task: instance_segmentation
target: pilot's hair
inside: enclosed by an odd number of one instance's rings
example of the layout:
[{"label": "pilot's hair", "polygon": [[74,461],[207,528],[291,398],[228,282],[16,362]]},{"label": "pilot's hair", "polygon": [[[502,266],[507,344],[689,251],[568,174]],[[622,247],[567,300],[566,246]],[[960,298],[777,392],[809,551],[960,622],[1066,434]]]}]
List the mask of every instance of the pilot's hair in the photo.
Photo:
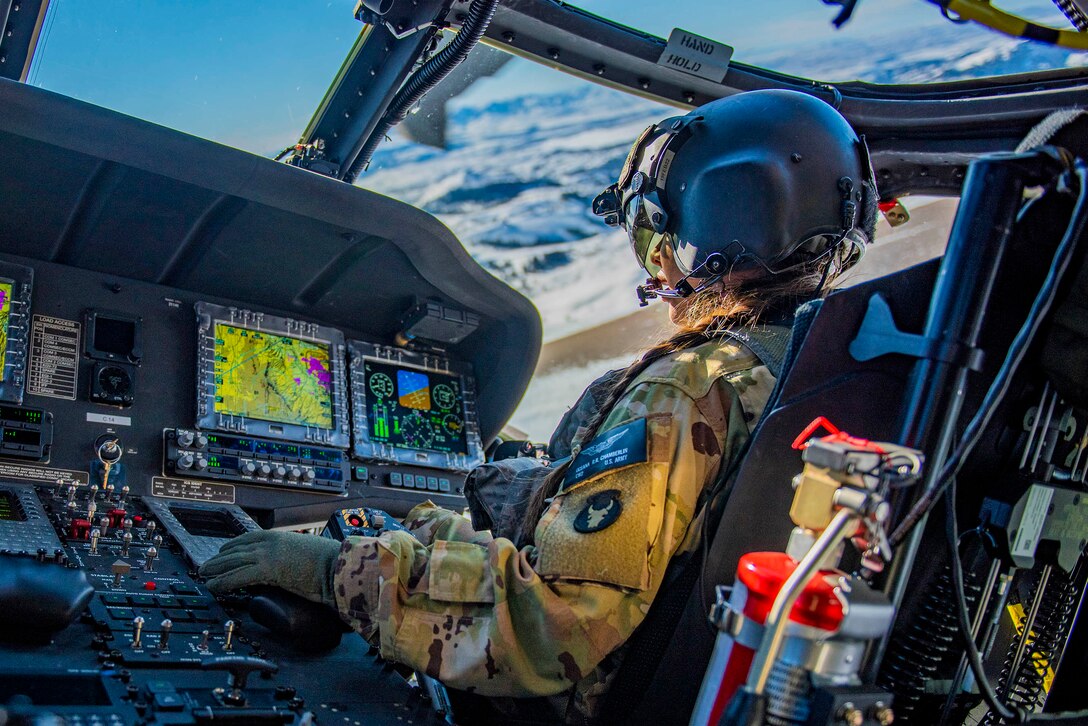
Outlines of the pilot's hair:
[{"label": "pilot's hair", "polygon": [[[581,442],[586,445],[595,437],[613,409],[639,374],[658,360],[677,351],[700,345],[721,335],[725,330],[754,325],[764,320],[785,315],[790,318],[798,305],[819,295],[841,271],[837,260],[824,260],[819,269],[802,269],[789,276],[763,277],[747,283],[739,283],[726,278],[722,282],[692,296],[683,309],[683,318],[677,322],[679,331],[648,349],[619,376],[585,428]],[[567,470],[576,455],[572,454],[567,461],[553,468],[529,500],[520,527],[519,542],[533,542],[535,527],[551,499],[558,492]]]}]

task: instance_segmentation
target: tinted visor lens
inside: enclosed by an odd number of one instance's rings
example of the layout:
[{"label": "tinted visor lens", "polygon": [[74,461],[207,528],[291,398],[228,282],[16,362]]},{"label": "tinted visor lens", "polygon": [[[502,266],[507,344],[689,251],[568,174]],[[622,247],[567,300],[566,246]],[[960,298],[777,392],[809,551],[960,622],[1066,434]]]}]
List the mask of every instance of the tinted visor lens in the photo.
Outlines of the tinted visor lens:
[{"label": "tinted visor lens", "polygon": [[659,266],[653,263],[651,259],[664,239],[664,235],[655,231],[652,227],[648,218],[640,195],[636,195],[629,200],[625,212],[625,224],[634,254],[640,266],[652,277],[656,276],[660,270]]}]

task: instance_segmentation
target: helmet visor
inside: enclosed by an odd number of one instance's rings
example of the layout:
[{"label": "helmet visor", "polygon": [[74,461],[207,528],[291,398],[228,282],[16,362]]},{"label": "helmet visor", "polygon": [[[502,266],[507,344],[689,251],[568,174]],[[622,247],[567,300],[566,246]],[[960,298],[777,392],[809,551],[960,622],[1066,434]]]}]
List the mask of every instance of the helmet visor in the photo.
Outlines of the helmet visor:
[{"label": "helmet visor", "polygon": [[632,247],[633,252],[640,266],[652,277],[656,277],[661,268],[651,260],[664,239],[665,234],[655,231],[647,215],[645,206],[641,195],[635,195],[628,201],[625,211],[625,225]]}]

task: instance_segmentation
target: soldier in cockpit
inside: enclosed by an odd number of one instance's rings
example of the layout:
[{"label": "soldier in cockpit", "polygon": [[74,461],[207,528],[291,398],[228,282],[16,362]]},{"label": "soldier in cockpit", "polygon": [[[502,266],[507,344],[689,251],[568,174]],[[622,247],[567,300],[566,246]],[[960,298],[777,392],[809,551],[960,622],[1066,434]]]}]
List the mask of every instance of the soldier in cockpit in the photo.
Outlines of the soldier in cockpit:
[{"label": "soldier in cockpit", "polygon": [[771,395],[796,307],[830,289],[837,275],[855,263],[873,235],[878,201],[864,144],[836,110],[812,96],[785,91],[756,91],[725,98],[649,127],[634,143],[617,181],[594,200],[594,211],[627,231],[636,261],[650,276],[638,296],[665,300],[676,331],[629,366],[597,380],[567,413],[549,443],[550,466],[529,458],[488,464],[470,476],[468,491],[477,530],[464,516],[423,502],[404,519],[407,529],[342,542],[294,533],[257,532],[232,540],[201,570],[213,592],[259,585],[278,586],[336,609],[348,624],[380,647],[382,655],[481,698],[494,721],[584,721],[596,715],[626,652],[625,645],[663,589],[697,550],[705,534],[706,504],[737,459]]}]

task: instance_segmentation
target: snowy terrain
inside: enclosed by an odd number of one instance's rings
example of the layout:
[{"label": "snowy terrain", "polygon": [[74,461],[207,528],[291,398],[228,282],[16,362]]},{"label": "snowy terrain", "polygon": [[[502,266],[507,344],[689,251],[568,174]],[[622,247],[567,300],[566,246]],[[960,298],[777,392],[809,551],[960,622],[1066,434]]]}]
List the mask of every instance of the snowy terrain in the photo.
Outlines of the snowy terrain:
[{"label": "snowy terrain", "polygon": [[[633,287],[642,277],[627,256],[624,234],[608,228],[588,210],[593,196],[615,179],[631,141],[647,124],[676,112],[667,107],[587,83],[571,90],[550,95],[525,95],[479,107],[461,107],[449,115],[450,149],[443,151],[398,140],[385,144],[360,182],[367,187],[404,200],[434,213],[458,235],[473,256],[494,274],[532,298],[543,315],[546,341],[634,311]],[[877,35],[863,42],[852,41],[848,54],[836,40],[756,54],[743,60],[791,73],[830,80],[864,79],[883,83],[949,80],[1088,63],[1088,56],[981,32],[965,33],[962,28],[946,23],[918,30],[918,43],[905,44],[900,36],[892,45]],[[888,51],[888,47],[913,47],[909,53]]]},{"label": "snowy terrain", "polygon": [[[636,311],[633,289],[644,277],[629,255],[625,233],[607,227],[588,210],[592,197],[615,179],[631,141],[647,124],[677,113],[674,109],[586,83],[577,88],[544,95],[525,95],[483,105],[464,105],[450,108],[447,151],[428,148],[396,138],[382,147],[360,184],[429,210],[449,226],[484,267],[532,299],[543,317],[545,341],[554,340]],[[739,60],[809,77],[840,81],[859,78],[880,83],[920,83],[1088,64],[1088,56],[944,24],[910,30],[914,43],[897,34],[894,44],[880,34],[847,44],[834,40],[750,54]],[[539,439],[546,437],[553,422],[584,385],[614,361],[601,361],[601,365],[550,374],[551,382],[535,382],[513,421]]]},{"label": "snowy terrain", "polygon": [[450,115],[450,148],[444,151],[394,141],[379,153],[362,184],[433,212],[457,234],[472,255],[490,271],[531,298],[544,315],[546,337],[551,340],[605,319],[632,312],[633,286],[642,281],[638,268],[628,263],[626,235],[608,228],[590,212],[588,201],[613,180],[632,140],[645,126],[663,116],[664,106],[589,85],[557,95],[520,97],[479,108],[463,108]]}]

